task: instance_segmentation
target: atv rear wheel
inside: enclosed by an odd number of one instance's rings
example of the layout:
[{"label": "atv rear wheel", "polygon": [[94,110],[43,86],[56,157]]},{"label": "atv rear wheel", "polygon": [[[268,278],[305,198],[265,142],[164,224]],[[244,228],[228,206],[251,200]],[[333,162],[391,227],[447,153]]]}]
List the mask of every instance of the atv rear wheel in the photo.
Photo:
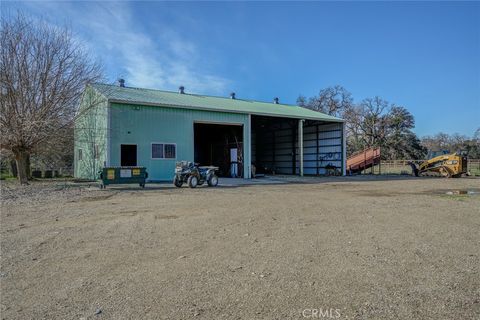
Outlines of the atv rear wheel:
[{"label": "atv rear wheel", "polygon": [[218,178],[217,176],[213,174],[214,175],[212,175],[208,178],[207,182],[210,187],[214,187],[218,185]]},{"label": "atv rear wheel", "polygon": [[173,184],[177,187],[179,188],[182,187],[183,183],[183,181],[176,175],[175,175],[173,180]]},{"label": "atv rear wheel", "polygon": [[190,175],[187,181],[188,184],[190,188],[195,188],[198,184],[198,179],[197,177],[192,175],[191,177]]}]

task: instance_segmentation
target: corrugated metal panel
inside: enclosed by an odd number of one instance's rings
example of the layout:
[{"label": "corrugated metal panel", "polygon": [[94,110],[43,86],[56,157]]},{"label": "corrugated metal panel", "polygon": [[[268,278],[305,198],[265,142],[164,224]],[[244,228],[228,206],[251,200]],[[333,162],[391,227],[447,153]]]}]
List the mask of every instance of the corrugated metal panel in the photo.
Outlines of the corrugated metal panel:
[{"label": "corrugated metal panel", "polygon": [[96,179],[99,175],[98,173],[107,159],[107,138],[108,134],[107,127],[107,103],[105,99],[101,97],[93,90],[87,89],[83,95],[79,110],[79,114],[74,126],[74,175],[76,178],[91,179]]},{"label": "corrugated metal panel", "polygon": [[256,133],[254,132],[252,132],[251,137],[251,157],[252,163],[256,163]]},{"label": "corrugated metal panel", "polygon": [[[318,134],[317,131],[317,125],[305,126],[304,131],[303,151],[304,155],[304,174],[311,175],[321,175],[326,173],[325,166],[332,165],[341,168],[343,167],[342,142],[342,123],[334,124],[318,124]],[[262,150],[257,150],[256,161],[279,174],[290,174],[294,173],[299,174],[299,160],[297,128],[296,124],[290,124],[283,122],[281,126],[270,132],[262,134],[262,138],[257,132],[257,139],[261,139],[262,143],[257,143]]]},{"label": "corrugated metal panel", "polygon": [[[331,124],[323,124],[318,126],[318,155],[316,152],[316,146],[317,142],[316,137],[317,133],[316,132],[317,128],[315,125],[305,127],[304,130],[304,174],[311,175],[319,174],[320,175],[326,174],[326,169],[324,168],[328,165],[334,166],[338,168],[342,168],[344,164],[342,142],[343,138],[342,134],[343,130],[341,123],[333,123]],[[307,143],[305,140],[314,140]],[[300,166],[297,160],[297,168]],[[299,173],[298,168],[295,172]],[[298,147],[296,151],[298,154]]]},{"label": "corrugated metal panel", "polygon": [[138,88],[122,87],[104,84],[94,84],[93,87],[107,97],[110,101],[117,102],[136,103],[146,105],[152,105],[176,107],[180,107],[194,109],[250,114],[255,115],[261,115],[302,119],[323,120],[338,122],[342,122],[343,120],[329,115],[314,111],[294,105],[278,104],[249,100],[237,99],[232,99],[194,94],[182,94],[175,92]]},{"label": "corrugated metal panel", "polygon": [[[150,180],[169,180],[173,177],[175,161],[182,160],[194,161],[194,122],[207,122],[248,125],[248,115],[240,114],[204,111],[174,108],[154,107],[111,103],[111,124],[110,165],[115,166],[120,165],[120,144],[137,144],[137,165],[147,167]],[[176,159],[151,159],[151,143],[172,143],[177,145]]]}]

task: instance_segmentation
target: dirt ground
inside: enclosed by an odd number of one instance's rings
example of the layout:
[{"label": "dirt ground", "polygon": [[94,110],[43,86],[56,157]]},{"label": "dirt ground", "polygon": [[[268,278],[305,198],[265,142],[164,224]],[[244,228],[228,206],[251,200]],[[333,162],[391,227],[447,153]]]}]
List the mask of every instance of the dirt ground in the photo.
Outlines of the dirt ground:
[{"label": "dirt ground", "polygon": [[[134,187],[114,187],[104,190],[71,183],[36,183],[25,189],[19,189],[10,182],[3,183],[1,217],[1,319],[8,319],[353,319],[480,319],[480,179],[403,178],[381,177],[340,177],[308,179],[286,184],[227,186],[215,188],[200,187],[194,190],[151,185],[144,190]],[[473,195],[456,194],[455,190],[471,190]]]}]

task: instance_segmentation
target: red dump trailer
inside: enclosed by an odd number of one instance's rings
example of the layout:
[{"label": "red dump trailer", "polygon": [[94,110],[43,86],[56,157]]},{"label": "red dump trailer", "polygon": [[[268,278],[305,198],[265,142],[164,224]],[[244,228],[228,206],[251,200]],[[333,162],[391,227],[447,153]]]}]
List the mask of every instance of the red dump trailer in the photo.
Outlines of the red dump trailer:
[{"label": "red dump trailer", "polygon": [[357,173],[376,165],[380,163],[380,154],[381,156],[380,148],[369,148],[350,156],[347,160],[347,164],[346,166],[348,174],[352,174]]}]

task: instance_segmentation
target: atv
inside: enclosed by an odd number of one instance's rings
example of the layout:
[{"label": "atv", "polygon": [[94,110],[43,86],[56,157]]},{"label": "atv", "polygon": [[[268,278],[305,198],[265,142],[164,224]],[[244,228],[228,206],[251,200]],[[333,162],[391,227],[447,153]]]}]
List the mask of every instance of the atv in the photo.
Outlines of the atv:
[{"label": "atv", "polygon": [[188,161],[181,161],[176,163],[175,174],[173,182],[176,187],[182,187],[183,183],[187,183],[190,188],[194,188],[198,185],[203,185],[206,181],[209,187],[214,187],[218,185],[218,177],[215,172],[218,170],[218,167],[208,166],[197,166],[199,164]]}]

